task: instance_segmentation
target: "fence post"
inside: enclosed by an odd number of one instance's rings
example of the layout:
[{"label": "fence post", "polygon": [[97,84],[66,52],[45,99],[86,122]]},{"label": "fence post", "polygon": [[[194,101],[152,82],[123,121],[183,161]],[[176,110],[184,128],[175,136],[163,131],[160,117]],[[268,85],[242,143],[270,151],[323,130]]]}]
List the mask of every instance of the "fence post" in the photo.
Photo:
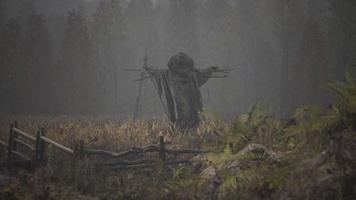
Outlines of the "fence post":
[{"label": "fence post", "polygon": [[36,137],[35,152],[35,159],[34,161],[36,166],[40,165],[41,161],[40,160],[40,145],[41,137],[40,139],[41,134],[39,129],[36,133]]},{"label": "fence post", "polygon": [[[11,148],[15,151],[17,151],[17,142],[14,142],[13,140],[13,148]],[[18,133],[14,131],[13,131],[12,135],[13,133],[13,139],[17,139],[18,137]],[[16,120],[14,123],[14,128],[18,128],[18,124]]]},{"label": "fence post", "polygon": [[76,184],[77,179],[76,178],[75,174],[77,173],[78,167],[77,168],[79,161],[78,163],[78,158],[80,158],[80,148],[78,142],[79,141],[75,141],[74,147],[73,150],[73,155],[72,155],[70,164],[71,168],[71,181]]},{"label": "fence post", "polygon": [[74,145],[72,158],[71,159],[71,163],[73,170],[77,164],[79,158],[81,161],[81,141],[78,142],[77,140]]},{"label": "fence post", "polygon": [[73,149],[72,164],[74,164],[74,163],[79,156],[79,145],[77,141],[75,141],[74,148]]},{"label": "fence post", "polygon": [[[40,143],[40,148],[41,146],[40,151],[41,149],[40,154],[42,165],[45,165],[47,160],[46,161],[45,154],[45,143],[41,138]],[[40,135],[45,137],[46,133],[44,128],[40,128]]]},{"label": "fence post", "polygon": [[80,140],[79,149],[79,158],[80,160],[84,160],[84,140]]},{"label": "fence post", "polygon": [[39,130],[37,132],[36,139],[35,156],[35,161],[37,166],[40,166],[44,164],[44,143],[41,138],[41,136],[44,136],[44,130],[43,128],[39,128]]},{"label": "fence post", "polygon": [[7,169],[10,170],[11,170],[12,166],[12,158],[13,142],[13,131],[14,125],[12,124],[11,123],[10,128],[8,142],[8,150],[7,165]]},{"label": "fence post", "polygon": [[159,137],[160,141],[160,158],[163,163],[166,159],[166,153],[165,149],[164,136],[161,136]]}]

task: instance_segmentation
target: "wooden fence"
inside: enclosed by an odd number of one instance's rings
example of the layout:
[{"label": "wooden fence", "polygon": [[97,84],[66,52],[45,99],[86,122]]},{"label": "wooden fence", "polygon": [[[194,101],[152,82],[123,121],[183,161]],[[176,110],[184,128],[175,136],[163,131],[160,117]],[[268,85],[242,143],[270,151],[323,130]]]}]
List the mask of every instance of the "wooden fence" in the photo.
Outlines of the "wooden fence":
[{"label": "wooden fence", "polygon": [[[0,139],[0,147],[3,147],[7,153],[6,163],[5,164],[8,170],[11,170],[22,165],[34,167],[42,166],[46,164],[46,146],[49,144],[58,149],[72,156],[74,163],[78,159],[83,160],[87,157],[95,155],[97,156],[110,158],[115,161],[108,163],[98,162],[94,165],[98,165],[102,167],[107,167],[113,170],[123,170],[145,168],[155,166],[159,163],[166,165],[175,165],[184,163],[188,163],[191,161],[182,159],[178,160],[171,160],[167,159],[167,155],[196,154],[205,153],[201,150],[181,149],[168,149],[165,144],[163,135],[159,137],[159,144],[154,144],[138,148],[139,147],[134,147],[122,152],[114,152],[101,149],[96,149],[86,148],[83,140],[80,140],[73,149],[52,140],[45,136],[45,128],[39,128],[35,137],[18,128],[17,121],[16,123],[11,124],[8,139],[8,144]],[[117,161],[117,159],[123,158],[129,155],[134,156],[153,152],[158,153],[160,159],[154,160],[148,160],[124,161]],[[29,152],[33,157],[29,157],[19,151],[18,145],[23,146],[22,150],[26,150],[27,155]],[[20,158],[20,160],[14,160],[15,157]]]}]

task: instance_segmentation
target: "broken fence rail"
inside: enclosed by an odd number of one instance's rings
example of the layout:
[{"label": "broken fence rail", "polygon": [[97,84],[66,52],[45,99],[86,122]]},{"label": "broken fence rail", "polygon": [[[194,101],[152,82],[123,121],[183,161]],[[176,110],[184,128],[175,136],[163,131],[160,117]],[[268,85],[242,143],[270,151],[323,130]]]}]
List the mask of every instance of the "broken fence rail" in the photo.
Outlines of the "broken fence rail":
[{"label": "broken fence rail", "polygon": [[[166,149],[163,136],[160,136],[160,143],[158,144],[148,145],[140,148],[134,147],[122,152],[114,152],[101,149],[84,148],[84,141],[82,140],[77,144],[75,146],[74,150],[54,141],[47,137],[45,137],[45,131],[42,127],[37,131],[36,138],[29,134],[18,128],[17,121],[13,124],[11,124],[8,139],[8,143],[0,140],[0,146],[7,151],[7,160],[6,165],[9,170],[16,166],[17,161],[14,160],[13,155],[25,160],[26,161],[32,161],[36,166],[46,164],[45,153],[46,144],[49,144],[66,153],[72,156],[83,160],[85,156],[104,156],[112,158],[120,158],[133,154],[131,155],[143,154],[151,152],[155,152],[159,153],[159,160],[145,160],[105,163],[95,163],[95,166],[106,166],[113,170],[124,170],[145,168],[157,166],[157,164],[163,164],[166,166],[187,163],[191,162],[188,160],[166,160],[166,155],[171,154],[175,155],[182,154],[195,154],[208,153],[206,151],[187,149]],[[33,157],[31,158],[19,152],[17,146],[18,144],[27,148],[32,154],[34,153]]]},{"label": "broken fence rail", "polygon": [[[88,148],[84,149],[85,154],[88,155],[100,155],[107,156],[115,158],[124,157],[130,154],[139,154],[153,152],[161,152],[160,145],[151,145],[144,147],[140,148],[134,147],[122,152],[115,152],[98,149],[90,149]],[[187,149],[183,150],[169,149],[165,149],[165,153],[168,154],[175,154],[173,155],[182,154],[196,154],[207,153],[206,151],[196,150],[191,150]]]},{"label": "broken fence rail", "polygon": [[[112,170],[123,170],[138,169],[154,167],[158,165],[157,162],[153,162],[151,163],[133,164],[132,165],[120,164],[114,165],[109,168]],[[190,160],[175,160],[171,161],[165,161],[164,163],[160,163],[165,165],[164,166],[174,165],[185,164],[189,164],[190,162]]]}]

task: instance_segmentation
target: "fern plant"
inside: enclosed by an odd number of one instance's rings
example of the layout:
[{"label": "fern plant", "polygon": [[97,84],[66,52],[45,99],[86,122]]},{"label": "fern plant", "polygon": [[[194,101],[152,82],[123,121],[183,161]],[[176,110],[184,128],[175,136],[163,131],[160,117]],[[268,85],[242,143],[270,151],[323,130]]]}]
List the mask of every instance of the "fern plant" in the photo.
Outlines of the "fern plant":
[{"label": "fern plant", "polygon": [[267,116],[267,112],[259,103],[255,103],[251,108],[248,114],[248,124],[252,127],[257,127],[263,119]]},{"label": "fern plant", "polygon": [[269,154],[265,152],[259,151],[249,151],[247,152],[243,151],[239,153],[235,154],[232,153],[231,149],[228,144],[222,153],[218,154],[217,153],[208,155],[208,160],[212,162],[218,169],[218,175],[221,179],[221,183],[218,189],[218,195],[220,199],[237,199],[235,198],[250,199],[249,193],[250,195],[252,190],[256,193],[261,192],[266,186],[277,187],[284,179],[285,175],[276,183],[271,184],[269,178],[268,180],[269,173],[274,166],[272,166],[270,161],[271,159]]},{"label": "fern plant", "polygon": [[242,170],[237,173],[231,173],[225,172],[223,176],[223,181],[220,186],[218,190],[219,194],[219,199],[249,199],[249,195],[252,194],[259,193],[263,189],[268,176],[269,168],[268,164],[263,164],[258,166],[252,166],[246,169]]},{"label": "fern plant", "polygon": [[237,118],[233,124],[232,129],[232,137],[228,139],[228,142],[232,143],[234,147],[232,151],[237,152],[242,148],[256,139],[256,130],[260,123],[266,118],[267,114],[266,110],[262,108],[260,104],[256,103],[251,108],[248,114],[241,115],[241,116]]},{"label": "fern plant", "polygon": [[199,180],[193,172],[192,168],[188,166],[181,166],[175,170],[173,174],[172,179],[167,182],[166,187],[166,193],[167,193],[172,197],[170,198],[181,199],[195,199],[194,195],[198,194],[197,190],[199,189],[200,184]]},{"label": "fern plant", "polygon": [[283,130],[284,134],[285,143],[289,150],[302,149],[308,147],[311,151],[312,149],[311,153],[317,153],[322,151],[328,144],[328,131],[330,127],[334,126],[339,123],[340,119],[340,114],[339,110],[335,108],[331,110],[325,110],[315,107],[307,106],[301,107],[303,108],[298,108],[293,116],[293,118],[297,121],[297,125],[290,126]]},{"label": "fern plant", "polygon": [[330,84],[329,84],[328,88],[340,97],[342,106],[345,111],[349,113],[356,113],[356,82],[354,78],[352,77],[350,73],[347,73],[345,77],[345,81],[343,82],[337,82]]}]

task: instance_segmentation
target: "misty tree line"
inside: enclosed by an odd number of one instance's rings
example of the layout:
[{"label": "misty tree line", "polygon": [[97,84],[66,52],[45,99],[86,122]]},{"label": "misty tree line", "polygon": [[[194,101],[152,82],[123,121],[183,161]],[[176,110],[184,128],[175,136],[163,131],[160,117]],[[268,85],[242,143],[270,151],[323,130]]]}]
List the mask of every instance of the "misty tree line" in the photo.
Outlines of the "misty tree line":
[{"label": "misty tree line", "polygon": [[[236,69],[229,79],[212,81],[202,89],[205,102],[208,108],[226,115],[233,113],[246,111],[253,102],[261,102],[282,112],[287,112],[299,105],[306,104],[329,104],[328,94],[324,89],[326,83],[341,78],[346,70],[352,70],[356,59],[356,2],[349,0],[267,0],[259,1],[241,0],[237,1],[219,0],[162,0],[155,4],[148,0],[135,0],[127,1],[111,0],[87,2],[76,0],[77,4],[62,14],[46,12],[43,0],[22,1],[18,6],[17,14],[7,12],[8,2],[0,0],[0,112],[11,113],[114,113],[125,115],[132,114],[137,89],[133,79],[138,78],[140,74],[131,74],[123,68],[139,68],[146,51],[149,56],[150,66],[166,67],[169,57],[180,51],[186,52],[193,57],[198,68],[216,65]],[[145,112],[151,114],[162,112],[152,87],[148,82],[143,104]],[[52,0],[46,4],[56,4]],[[60,1],[62,5],[67,1]]]}]

